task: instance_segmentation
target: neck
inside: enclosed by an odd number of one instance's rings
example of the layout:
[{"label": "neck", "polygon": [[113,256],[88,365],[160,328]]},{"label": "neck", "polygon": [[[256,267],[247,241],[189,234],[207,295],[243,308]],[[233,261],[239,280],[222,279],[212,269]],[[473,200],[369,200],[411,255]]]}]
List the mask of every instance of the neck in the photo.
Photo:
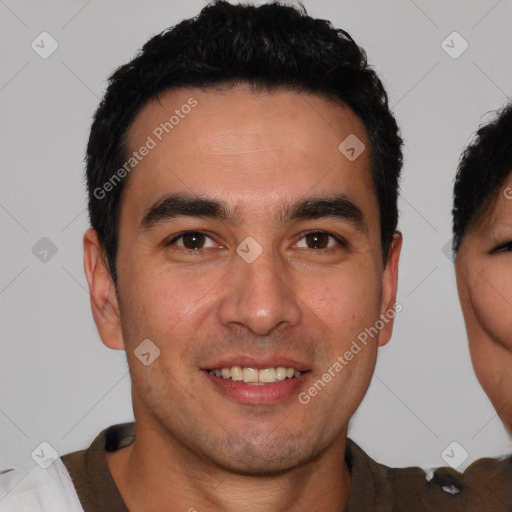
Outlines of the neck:
[{"label": "neck", "polygon": [[201,512],[205,510],[213,512],[256,512],[274,510],[286,510],[292,512],[308,510],[321,510],[325,512],[339,512],[345,509],[350,490],[350,473],[345,461],[346,429],[315,460],[276,475],[250,475],[233,473],[195,454],[176,441],[136,422],[136,441],[128,447],[106,454],[108,466],[118,489],[129,510],[133,512],[175,511]]}]

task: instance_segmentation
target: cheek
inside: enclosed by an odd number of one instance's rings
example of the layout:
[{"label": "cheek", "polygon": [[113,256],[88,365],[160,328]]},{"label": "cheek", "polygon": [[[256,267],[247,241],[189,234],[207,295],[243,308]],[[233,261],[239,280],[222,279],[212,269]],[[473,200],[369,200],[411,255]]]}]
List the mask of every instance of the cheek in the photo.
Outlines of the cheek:
[{"label": "cheek", "polygon": [[159,272],[142,265],[136,265],[122,276],[125,284],[123,294],[122,322],[126,333],[126,342],[130,345],[136,344],[138,340],[149,338],[161,342],[168,339],[173,330],[183,330],[184,326],[190,324],[201,312],[201,305],[204,301],[205,293],[213,287],[216,281],[211,282],[204,276],[200,279],[196,279],[192,274],[185,279],[179,279],[180,271]]},{"label": "cheek", "polygon": [[512,269],[505,268],[501,265],[488,266],[474,274],[468,283],[471,304],[474,310],[476,322],[483,331],[495,341],[512,350]]},{"label": "cheek", "polygon": [[376,275],[366,269],[348,269],[332,271],[327,279],[319,281],[315,284],[310,281],[304,284],[301,297],[305,297],[309,309],[329,328],[333,345],[338,346],[348,343],[366,328],[374,324],[378,318],[380,313],[381,287]]}]

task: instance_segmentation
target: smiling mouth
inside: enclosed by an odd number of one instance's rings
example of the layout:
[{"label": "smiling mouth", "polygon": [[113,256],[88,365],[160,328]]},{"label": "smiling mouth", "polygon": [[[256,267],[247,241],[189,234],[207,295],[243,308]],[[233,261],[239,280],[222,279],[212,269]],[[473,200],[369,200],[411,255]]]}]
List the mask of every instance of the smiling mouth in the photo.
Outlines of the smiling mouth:
[{"label": "smiling mouth", "polygon": [[281,367],[258,369],[247,367],[234,366],[228,368],[210,369],[204,370],[211,375],[222,379],[231,380],[253,385],[259,385],[272,384],[289,379],[299,378],[304,372],[298,371],[291,367]]}]

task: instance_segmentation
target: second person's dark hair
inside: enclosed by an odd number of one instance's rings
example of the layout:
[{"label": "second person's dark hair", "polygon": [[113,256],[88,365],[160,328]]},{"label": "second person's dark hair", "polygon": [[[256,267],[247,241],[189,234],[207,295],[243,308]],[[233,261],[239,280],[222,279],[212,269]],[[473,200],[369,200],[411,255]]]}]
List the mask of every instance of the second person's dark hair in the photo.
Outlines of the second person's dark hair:
[{"label": "second person's dark hair", "polygon": [[474,138],[462,154],[460,160],[454,186],[454,200],[452,212],[453,218],[453,254],[457,254],[465,236],[498,192],[507,176],[512,170],[512,103],[509,103],[497,114],[493,120],[479,129]]}]

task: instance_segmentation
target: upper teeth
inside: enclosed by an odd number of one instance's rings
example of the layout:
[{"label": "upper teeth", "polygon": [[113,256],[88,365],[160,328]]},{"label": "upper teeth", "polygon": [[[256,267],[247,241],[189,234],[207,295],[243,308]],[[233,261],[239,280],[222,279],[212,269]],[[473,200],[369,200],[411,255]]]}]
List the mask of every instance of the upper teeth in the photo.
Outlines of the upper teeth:
[{"label": "upper teeth", "polygon": [[230,378],[235,381],[242,381],[248,383],[272,383],[290,378],[299,377],[302,373],[292,368],[281,367],[273,368],[257,369],[246,367],[234,366],[230,368],[226,367],[221,369],[217,369],[207,370],[212,375],[226,379]]}]

